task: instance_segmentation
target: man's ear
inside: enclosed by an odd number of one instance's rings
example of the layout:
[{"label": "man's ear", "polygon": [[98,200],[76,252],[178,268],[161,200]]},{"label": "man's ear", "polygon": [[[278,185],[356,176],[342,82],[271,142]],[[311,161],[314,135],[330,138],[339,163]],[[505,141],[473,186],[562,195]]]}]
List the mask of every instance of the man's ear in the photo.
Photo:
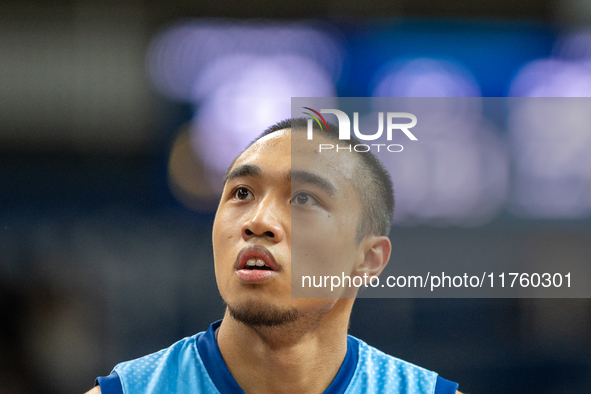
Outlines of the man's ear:
[{"label": "man's ear", "polygon": [[372,235],[364,238],[361,243],[360,250],[363,254],[363,259],[360,264],[355,268],[354,276],[367,274],[369,276],[379,276],[388,263],[390,256],[392,247],[389,238],[385,236],[378,236]]}]

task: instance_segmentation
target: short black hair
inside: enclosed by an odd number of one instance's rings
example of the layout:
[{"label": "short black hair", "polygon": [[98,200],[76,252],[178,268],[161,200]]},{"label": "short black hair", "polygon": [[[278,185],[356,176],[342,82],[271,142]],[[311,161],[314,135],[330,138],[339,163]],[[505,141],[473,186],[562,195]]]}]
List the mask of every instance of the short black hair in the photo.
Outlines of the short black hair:
[{"label": "short black hair", "polygon": [[[394,209],[394,195],[392,182],[389,173],[373,153],[369,152],[358,152],[353,149],[359,159],[360,169],[354,176],[354,182],[363,207],[357,229],[356,241],[358,245],[366,235],[389,235]],[[281,121],[270,127],[255,139],[249,146],[265,136],[284,129],[301,130],[306,130],[308,126],[308,118],[294,118]],[[327,128],[321,128],[313,122],[313,131],[318,132],[329,139],[347,146],[353,146],[362,143],[352,135],[350,140],[339,140],[339,132],[338,127],[331,123],[327,123]]]}]

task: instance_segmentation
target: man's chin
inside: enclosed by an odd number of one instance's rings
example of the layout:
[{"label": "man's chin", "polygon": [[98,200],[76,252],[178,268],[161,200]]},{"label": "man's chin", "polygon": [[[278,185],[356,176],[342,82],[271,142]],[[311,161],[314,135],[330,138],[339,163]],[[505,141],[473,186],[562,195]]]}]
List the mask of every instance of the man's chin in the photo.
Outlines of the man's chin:
[{"label": "man's chin", "polygon": [[249,302],[244,301],[240,302],[230,303],[227,306],[230,316],[236,320],[246,325],[256,327],[273,327],[285,325],[297,321],[299,316],[298,310],[293,307],[280,307],[266,303]]}]

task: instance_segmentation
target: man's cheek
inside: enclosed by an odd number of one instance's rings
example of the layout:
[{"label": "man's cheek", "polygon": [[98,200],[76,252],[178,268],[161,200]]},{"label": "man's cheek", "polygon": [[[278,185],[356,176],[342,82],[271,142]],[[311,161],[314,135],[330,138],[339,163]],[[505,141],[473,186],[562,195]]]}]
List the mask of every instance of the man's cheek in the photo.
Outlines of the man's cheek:
[{"label": "man's cheek", "polygon": [[306,275],[320,275],[329,274],[331,266],[334,265],[331,261],[334,256],[330,252],[330,246],[324,242],[313,238],[302,244],[296,242],[292,250],[292,254],[291,258],[292,262],[292,275],[297,276],[298,272]]}]

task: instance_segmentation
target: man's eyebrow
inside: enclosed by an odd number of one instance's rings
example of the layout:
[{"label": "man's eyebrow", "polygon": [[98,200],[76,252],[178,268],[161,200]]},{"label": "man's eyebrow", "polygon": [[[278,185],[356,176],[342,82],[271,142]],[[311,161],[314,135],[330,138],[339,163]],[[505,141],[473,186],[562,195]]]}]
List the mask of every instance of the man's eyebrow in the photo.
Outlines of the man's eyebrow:
[{"label": "man's eyebrow", "polygon": [[240,165],[231,171],[224,177],[223,182],[224,185],[230,180],[241,177],[260,177],[262,172],[261,168],[255,165]]},{"label": "man's eyebrow", "polygon": [[335,195],[336,188],[330,181],[325,178],[321,176],[307,171],[300,170],[296,171],[291,171],[288,178],[292,181],[311,184],[319,187],[325,191],[331,196]]}]

